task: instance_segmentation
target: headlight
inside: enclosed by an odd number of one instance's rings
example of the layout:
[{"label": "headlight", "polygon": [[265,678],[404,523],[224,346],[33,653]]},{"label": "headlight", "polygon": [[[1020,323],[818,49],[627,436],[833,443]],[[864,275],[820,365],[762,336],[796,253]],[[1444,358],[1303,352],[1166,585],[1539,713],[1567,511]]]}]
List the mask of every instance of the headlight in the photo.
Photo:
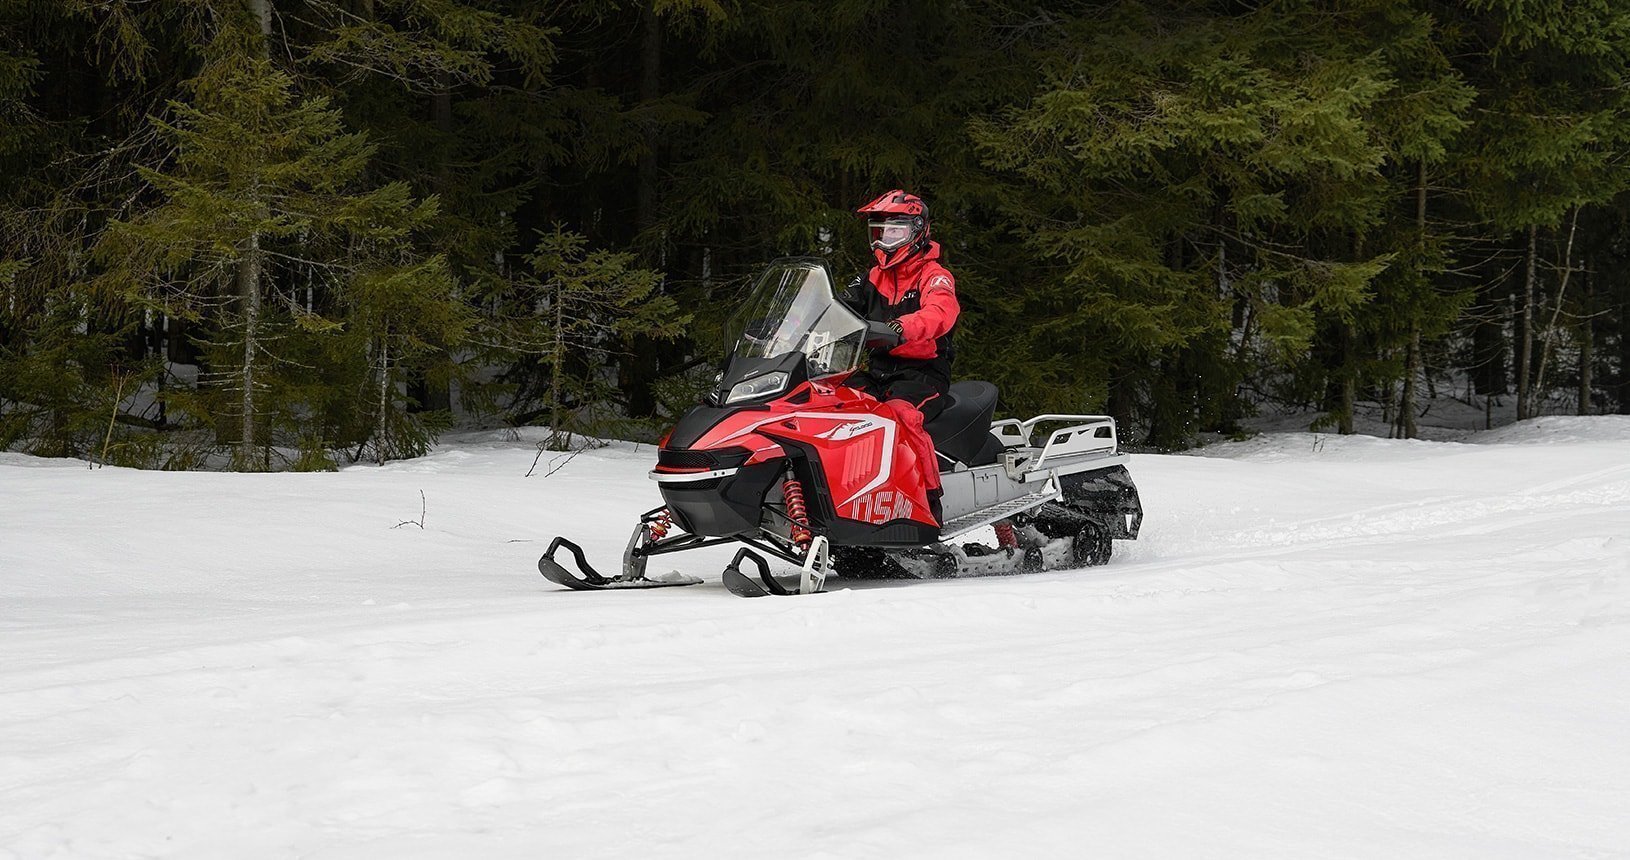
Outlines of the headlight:
[{"label": "headlight", "polygon": [[787,386],[789,373],[778,371],[751,378],[735,385],[730,391],[725,400],[726,404],[753,399],[780,392]]}]

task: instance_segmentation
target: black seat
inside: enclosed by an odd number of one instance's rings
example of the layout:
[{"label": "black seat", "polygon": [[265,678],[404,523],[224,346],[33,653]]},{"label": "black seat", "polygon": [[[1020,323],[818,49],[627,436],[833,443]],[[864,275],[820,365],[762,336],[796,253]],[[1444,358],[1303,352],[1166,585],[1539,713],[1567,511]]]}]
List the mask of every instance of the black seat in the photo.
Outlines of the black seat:
[{"label": "black seat", "polygon": [[969,380],[954,383],[950,386],[948,401],[944,409],[924,426],[938,451],[966,465],[972,466],[994,464],[999,458],[1004,445],[989,431],[997,403],[998,389],[989,382]]}]

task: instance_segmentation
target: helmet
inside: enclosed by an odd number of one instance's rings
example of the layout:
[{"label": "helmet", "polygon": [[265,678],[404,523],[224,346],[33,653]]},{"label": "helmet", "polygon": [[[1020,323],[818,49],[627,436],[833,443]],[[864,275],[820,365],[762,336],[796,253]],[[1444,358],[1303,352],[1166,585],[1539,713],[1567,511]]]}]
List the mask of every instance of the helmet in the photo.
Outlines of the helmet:
[{"label": "helmet", "polygon": [[856,210],[857,214],[868,219],[870,242],[879,266],[886,269],[898,264],[917,252],[927,248],[929,239],[928,206],[919,196],[897,189],[885,193]]}]

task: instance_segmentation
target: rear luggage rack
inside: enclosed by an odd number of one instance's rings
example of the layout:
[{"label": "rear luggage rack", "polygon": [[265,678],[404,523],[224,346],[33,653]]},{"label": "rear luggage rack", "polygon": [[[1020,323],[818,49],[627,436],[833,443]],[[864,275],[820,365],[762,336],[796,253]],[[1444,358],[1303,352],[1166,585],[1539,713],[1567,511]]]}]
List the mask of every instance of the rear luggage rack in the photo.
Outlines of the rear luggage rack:
[{"label": "rear luggage rack", "polygon": [[[1125,464],[1129,458],[1119,453],[1117,427],[1114,417],[1097,415],[1046,414],[1024,421],[1009,419],[992,422],[991,431],[1006,448],[1002,461],[1011,479],[1022,482],[1045,479],[1055,469],[1087,462],[1101,462],[1105,465]],[[1043,423],[1059,423],[1079,422],[1050,433],[1042,445],[1033,445],[1032,438],[1036,427]]]}]

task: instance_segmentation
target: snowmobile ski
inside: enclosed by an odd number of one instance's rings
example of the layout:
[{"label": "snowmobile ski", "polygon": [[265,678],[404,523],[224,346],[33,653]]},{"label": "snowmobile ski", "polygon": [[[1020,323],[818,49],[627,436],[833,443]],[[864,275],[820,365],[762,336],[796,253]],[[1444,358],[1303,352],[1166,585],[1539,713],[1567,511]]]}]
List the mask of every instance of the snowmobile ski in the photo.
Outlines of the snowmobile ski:
[{"label": "snowmobile ski", "polygon": [[[786,596],[799,594],[799,577],[780,578],[772,574],[767,563],[762,557],[748,549],[744,548],[739,550],[733,560],[725,569],[720,579],[731,593],[741,597]],[[751,561],[758,570],[758,578],[754,579],[741,571],[740,566],[743,560]]]},{"label": "snowmobile ski", "polygon": [[737,570],[727,569],[722,576],[722,582],[731,593],[739,597],[762,597],[772,595],[759,581]]},{"label": "snowmobile ski", "polygon": [[[563,537],[556,537],[538,563],[539,570],[547,580],[574,590],[602,590],[668,587],[698,584],[703,580],[693,577],[656,580],[646,578],[643,573],[632,576],[604,577],[589,565],[581,548],[573,542]],[[555,552],[563,546],[572,554],[581,575],[574,574],[554,559]]]}]

